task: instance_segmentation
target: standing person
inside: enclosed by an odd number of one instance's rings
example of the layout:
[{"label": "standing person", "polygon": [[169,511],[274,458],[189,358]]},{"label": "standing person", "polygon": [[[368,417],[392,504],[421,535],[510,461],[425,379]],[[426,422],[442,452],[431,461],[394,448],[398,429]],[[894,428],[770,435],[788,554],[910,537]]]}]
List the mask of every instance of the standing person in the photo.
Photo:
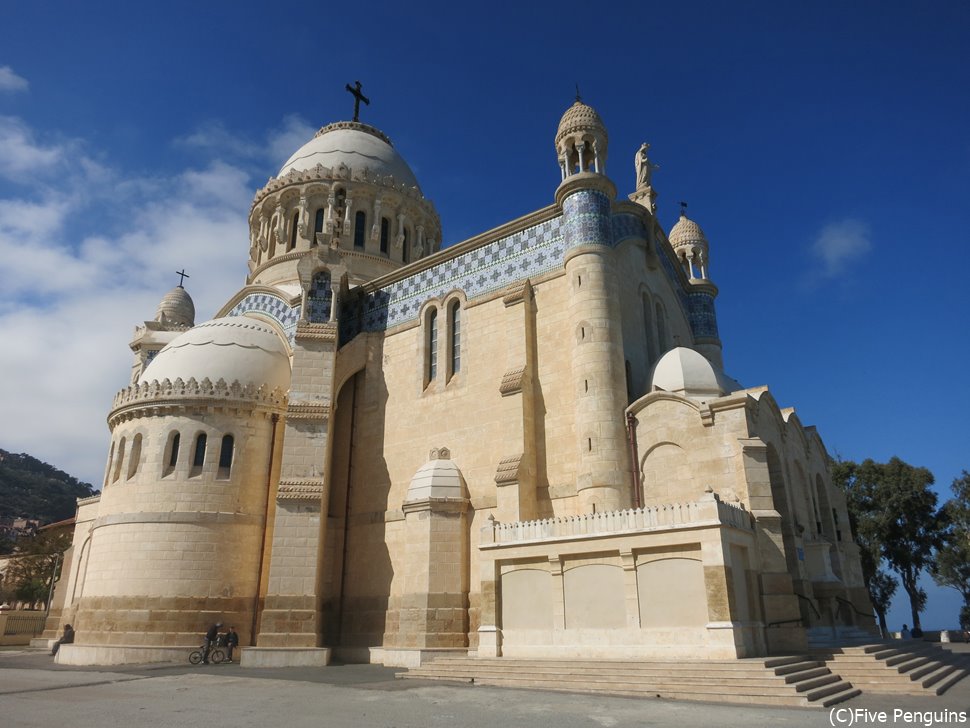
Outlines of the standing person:
[{"label": "standing person", "polygon": [[911,639],[911,633],[906,624],[904,624],[901,631],[900,636],[901,640],[907,640]]},{"label": "standing person", "polygon": [[212,646],[218,637],[219,630],[222,626],[222,622],[218,622],[210,626],[204,637],[203,654],[203,664],[208,664],[210,651]]},{"label": "standing person", "polygon": [[71,624],[66,624],[64,628],[63,635],[54,644],[50,653],[51,656],[56,656],[60,646],[63,644],[71,644],[74,642],[75,632]]},{"label": "standing person", "polygon": [[233,650],[239,643],[239,637],[233,626],[230,626],[228,632],[226,633],[225,640],[228,662],[233,662]]}]

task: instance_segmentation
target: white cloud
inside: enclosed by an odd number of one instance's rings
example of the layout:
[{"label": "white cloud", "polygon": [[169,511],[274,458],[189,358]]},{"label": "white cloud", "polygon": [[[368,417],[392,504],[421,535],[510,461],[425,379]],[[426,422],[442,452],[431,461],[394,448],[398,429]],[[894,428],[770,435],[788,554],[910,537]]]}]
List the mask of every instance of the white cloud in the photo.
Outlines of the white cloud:
[{"label": "white cloud", "polygon": [[311,125],[297,115],[291,115],[284,118],[282,126],[270,133],[268,147],[269,159],[277,165],[274,174],[293,153],[313,138],[318,128]]},{"label": "white cloud", "polygon": [[[127,345],[135,325],[153,317],[160,298],[179,282],[174,272],[184,267],[191,276],[185,284],[194,300],[199,322],[211,317],[245,281],[248,238],[246,218],[254,187],[245,170],[221,160],[167,177],[139,178],[89,159],[79,151],[85,146],[75,140],[46,148],[34,142],[35,133],[19,119],[6,119],[2,129],[50,165],[60,164],[71,173],[54,175],[44,186],[18,190],[18,198],[0,197],[0,258],[4,264],[4,280],[0,290],[0,386],[0,448],[28,452],[98,487],[102,477],[108,437],[105,417],[115,392],[127,385],[132,357]],[[97,230],[82,229],[82,221],[96,221]]]},{"label": "white cloud", "polygon": [[29,87],[29,82],[24,78],[15,73],[11,67],[7,66],[0,66],[0,92],[9,92],[26,91]]},{"label": "white cloud", "polygon": [[864,222],[856,219],[846,219],[825,225],[812,244],[811,249],[813,256],[821,266],[820,275],[825,278],[835,278],[845,273],[852,262],[868,253],[872,248],[869,225]]},{"label": "white cloud", "polygon": [[33,132],[19,119],[7,116],[0,116],[0,175],[15,180],[27,172],[35,172],[48,169],[56,165],[62,160],[65,150],[60,146],[42,146],[35,141]]}]

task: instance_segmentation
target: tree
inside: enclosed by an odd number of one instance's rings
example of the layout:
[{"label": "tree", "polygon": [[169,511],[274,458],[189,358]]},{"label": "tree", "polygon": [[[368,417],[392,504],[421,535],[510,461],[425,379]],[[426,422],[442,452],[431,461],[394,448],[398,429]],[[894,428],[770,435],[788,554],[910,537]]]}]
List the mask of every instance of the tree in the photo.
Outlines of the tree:
[{"label": "tree", "polygon": [[961,594],[964,604],[961,610],[961,620],[970,610],[970,472],[964,470],[961,477],[954,480],[951,487],[955,497],[946,502],[942,509],[949,526],[943,543],[939,548],[932,572],[934,580],[938,585],[955,589]]},{"label": "tree", "polygon": [[878,616],[881,634],[885,636],[888,632],[886,615],[899,583],[889,574],[882,570],[878,570],[868,583],[868,588],[872,605]]},{"label": "tree", "polygon": [[937,508],[937,495],[929,488],[935,481],[929,469],[911,466],[895,456],[886,463],[877,463],[869,458],[860,464],[848,462],[836,465],[838,481],[845,489],[848,506],[862,554],[864,573],[868,567],[867,583],[873,596],[872,581],[878,571],[878,565],[884,559],[898,575],[910,601],[913,628],[920,627],[919,613],[925,608],[927,594],[917,585],[920,574],[933,564],[933,552],[943,544],[945,517]]},{"label": "tree", "polygon": [[5,575],[4,585],[17,599],[32,603],[46,601],[53,583],[58,578],[63,552],[71,546],[72,534],[64,531],[54,534],[42,533],[34,536],[24,537],[18,540],[16,555],[11,559]]}]

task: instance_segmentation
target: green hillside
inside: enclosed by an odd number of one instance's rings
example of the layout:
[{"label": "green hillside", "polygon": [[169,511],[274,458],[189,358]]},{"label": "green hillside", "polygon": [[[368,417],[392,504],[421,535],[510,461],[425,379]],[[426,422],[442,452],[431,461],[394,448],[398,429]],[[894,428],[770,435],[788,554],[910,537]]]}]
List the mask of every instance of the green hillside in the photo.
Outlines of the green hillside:
[{"label": "green hillside", "polygon": [[96,491],[90,484],[82,482],[58,469],[27,454],[16,454],[0,449],[0,521],[20,517],[36,519],[45,524],[73,517],[75,513],[76,499],[93,495]]}]

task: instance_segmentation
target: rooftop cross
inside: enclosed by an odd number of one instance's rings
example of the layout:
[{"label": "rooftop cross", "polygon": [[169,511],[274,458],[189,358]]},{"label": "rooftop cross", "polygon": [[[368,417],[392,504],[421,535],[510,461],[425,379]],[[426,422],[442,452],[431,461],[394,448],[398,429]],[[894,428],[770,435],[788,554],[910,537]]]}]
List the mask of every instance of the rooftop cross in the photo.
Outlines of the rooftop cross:
[{"label": "rooftop cross", "polygon": [[178,275],[180,275],[180,282],[178,286],[180,288],[184,288],[184,278],[191,277],[185,272],[183,267],[182,271],[175,272]]},{"label": "rooftop cross", "polygon": [[682,217],[686,217],[687,202],[682,201],[679,203],[681,207],[681,215]]},{"label": "rooftop cross", "polygon": [[350,84],[346,84],[346,90],[352,94],[355,98],[354,114],[353,121],[358,123],[359,119],[359,110],[360,102],[362,101],[368,106],[370,102],[369,99],[362,94],[361,89],[362,84],[358,79],[353,88]]}]

